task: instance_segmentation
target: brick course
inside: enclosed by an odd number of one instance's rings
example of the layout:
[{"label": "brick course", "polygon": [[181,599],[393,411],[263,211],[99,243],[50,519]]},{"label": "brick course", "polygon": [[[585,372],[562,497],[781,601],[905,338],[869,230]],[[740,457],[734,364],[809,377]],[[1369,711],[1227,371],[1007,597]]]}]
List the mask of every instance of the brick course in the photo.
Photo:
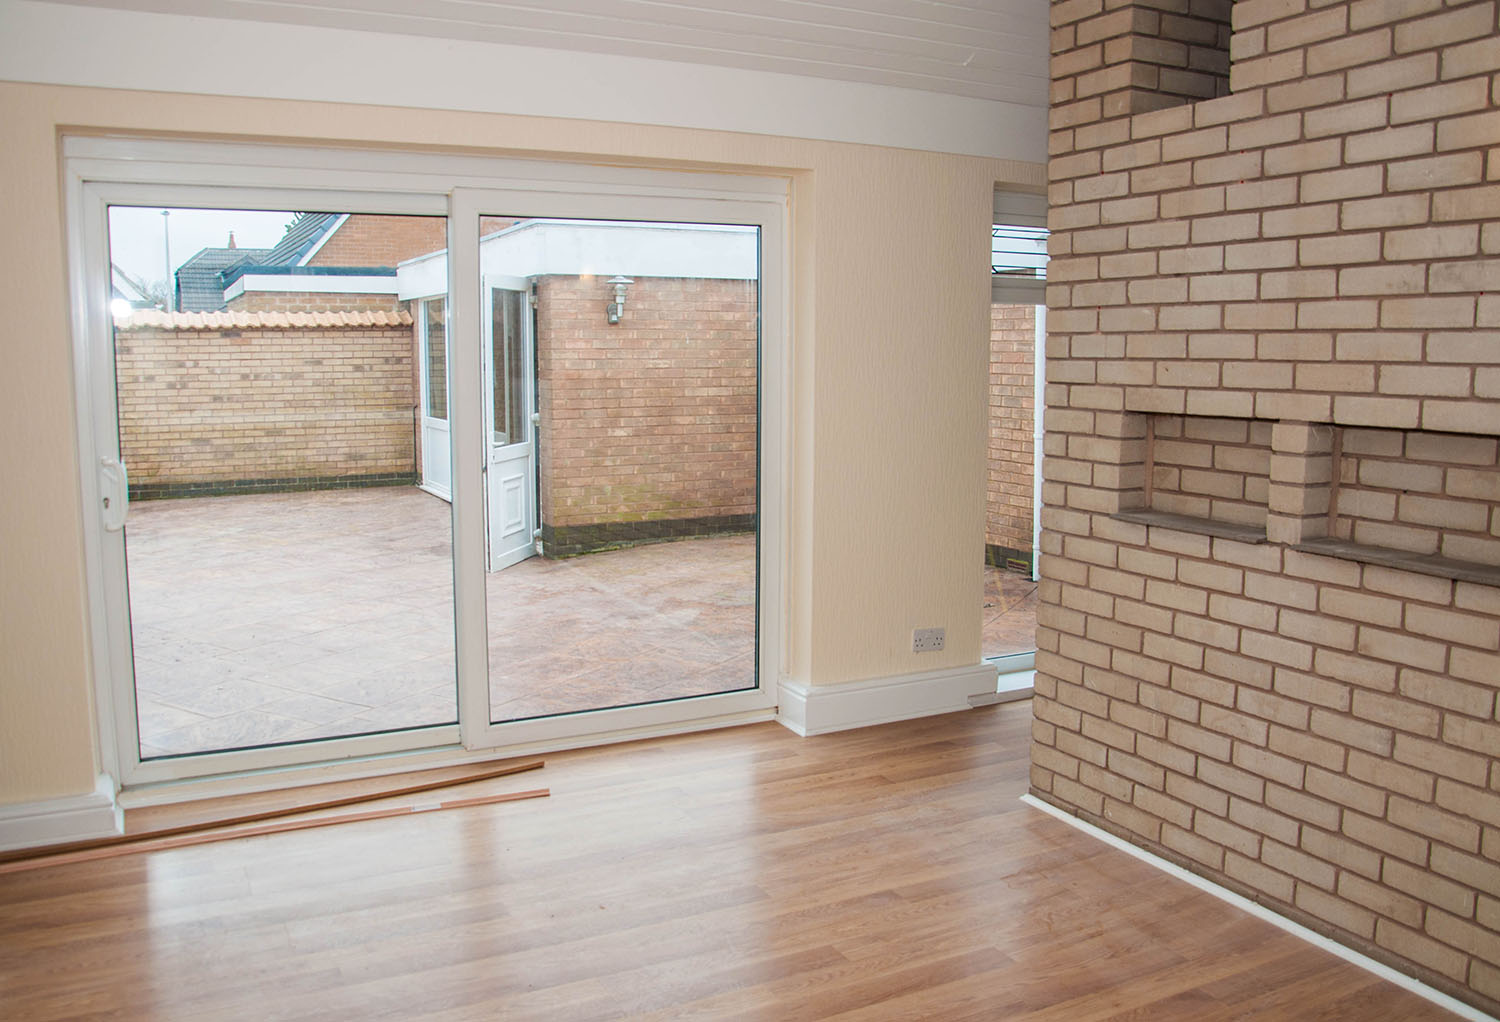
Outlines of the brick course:
[{"label": "brick course", "polygon": [[[1151,67],[1117,67],[1102,40],[1143,34],[1114,50],[1127,64],[1153,42],[1159,5],[1055,0],[1047,389],[1041,589],[1033,791],[1491,1012],[1500,1011],[1500,920],[1489,906],[1500,886],[1500,829],[1492,801],[1500,786],[1500,599],[1497,441],[1500,425],[1492,252],[1500,195],[1494,183],[1497,5],[1491,0],[1447,4],[1377,0],[1241,0],[1233,5],[1231,94],[1192,102],[1179,91],[1150,88]],[[1141,510],[1192,515],[1197,523],[1141,517]]]}]

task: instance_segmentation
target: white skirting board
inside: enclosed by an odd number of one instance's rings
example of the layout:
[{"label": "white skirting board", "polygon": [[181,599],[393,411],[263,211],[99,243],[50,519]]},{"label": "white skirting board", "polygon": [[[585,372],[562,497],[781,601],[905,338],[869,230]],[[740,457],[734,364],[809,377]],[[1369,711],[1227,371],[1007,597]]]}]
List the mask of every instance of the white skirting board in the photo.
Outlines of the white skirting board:
[{"label": "white skirting board", "polygon": [[963,667],[820,686],[790,681],[780,682],[778,721],[799,735],[809,736],[972,708],[971,698],[996,693],[997,671],[993,664],[980,664]]},{"label": "white skirting board", "polygon": [[0,807],[0,851],[115,836],[123,833],[123,814],[115,799],[115,784],[109,776],[101,774],[92,793]]},{"label": "white skirting board", "polygon": [[1146,850],[1035,797],[1028,794],[1021,797],[1021,801],[1062,821],[1089,835],[1133,856],[1164,872],[1271,924],[1311,944],[1423,998],[1470,1022],[1500,1022],[1482,1011],[1274,912],[1270,909],[1176,865]]},{"label": "white skirting board", "polygon": [[970,697],[969,702],[971,706],[976,707],[1015,701],[1033,697],[1035,669],[1028,669],[999,674],[997,690]]}]

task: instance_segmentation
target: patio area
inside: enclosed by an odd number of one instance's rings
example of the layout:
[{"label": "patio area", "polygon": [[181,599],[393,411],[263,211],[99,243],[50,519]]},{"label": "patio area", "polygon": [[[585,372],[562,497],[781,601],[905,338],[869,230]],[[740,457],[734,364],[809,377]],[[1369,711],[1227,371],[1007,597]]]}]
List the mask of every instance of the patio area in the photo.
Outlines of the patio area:
[{"label": "patio area", "polygon": [[986,564],[981,641],[981,656],[988,658],[1035,651],[1036,613],[1038,583],[1031,580],[1029,576]]},{"label": "patio area", "polygon": [[[450,505],[414,487],[393,487],[140,502],[131,507],[127,543],[142,755],[149,758],[456,722]],[[498,721],[741,689],[754,685],[754,536],[736,535],[645,546],[557,561],[534,558],[486,577],[492,715]]]},{"label": "patio area", "polygon": [[[127,545],[142,757],[151,758],[444,724],[457,721],[449,504],[412,486],[138,502],[131,507]],[[534,558],[486,576],[490,687],[493,720],[504,721],[743,689],[754,685],[754,536],[747,534],[653,544],[561,560]],[[1036,585],[1018,574],[986,569],[984,656],[1034,649]]]}]

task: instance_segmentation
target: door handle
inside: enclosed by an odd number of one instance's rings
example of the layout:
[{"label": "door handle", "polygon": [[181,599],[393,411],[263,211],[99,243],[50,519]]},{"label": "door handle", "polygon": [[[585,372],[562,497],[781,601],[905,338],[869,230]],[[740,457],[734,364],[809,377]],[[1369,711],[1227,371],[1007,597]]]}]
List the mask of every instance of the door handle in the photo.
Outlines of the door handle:
[{"label": "door handle", "polygon": [[117,459],[106,457],[100,459],[101,507],[103,526],[107,531],[119,531],[124,527],[128,508],[128,473],[124,464]]}]

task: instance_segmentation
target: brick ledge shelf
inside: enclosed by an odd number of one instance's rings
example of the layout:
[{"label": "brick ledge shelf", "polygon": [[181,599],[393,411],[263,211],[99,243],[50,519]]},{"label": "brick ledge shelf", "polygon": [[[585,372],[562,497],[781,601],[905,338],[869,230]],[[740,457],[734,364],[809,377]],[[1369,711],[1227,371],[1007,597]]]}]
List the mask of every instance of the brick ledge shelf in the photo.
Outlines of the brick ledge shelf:
[{"label": "brick ledge shelf", "polygon": [[1364,545],[1331,538],[1320,538],[1293,545],[1292,549],[1361,563],[1377,565],[1429,576],[1468,582],[1500,588],[1500,567],[1480,563],[1375,546]]},{"label": "brick ledge shelf", "polygon": [[1266,529],[1253,526],[1213,520],[1189,515],[1146,509],[1135,509],[1118,512],[1109,516],[1115,520],[1149,526],[1160,527],[1252,544],[1263,544],[1267,542]]}]

